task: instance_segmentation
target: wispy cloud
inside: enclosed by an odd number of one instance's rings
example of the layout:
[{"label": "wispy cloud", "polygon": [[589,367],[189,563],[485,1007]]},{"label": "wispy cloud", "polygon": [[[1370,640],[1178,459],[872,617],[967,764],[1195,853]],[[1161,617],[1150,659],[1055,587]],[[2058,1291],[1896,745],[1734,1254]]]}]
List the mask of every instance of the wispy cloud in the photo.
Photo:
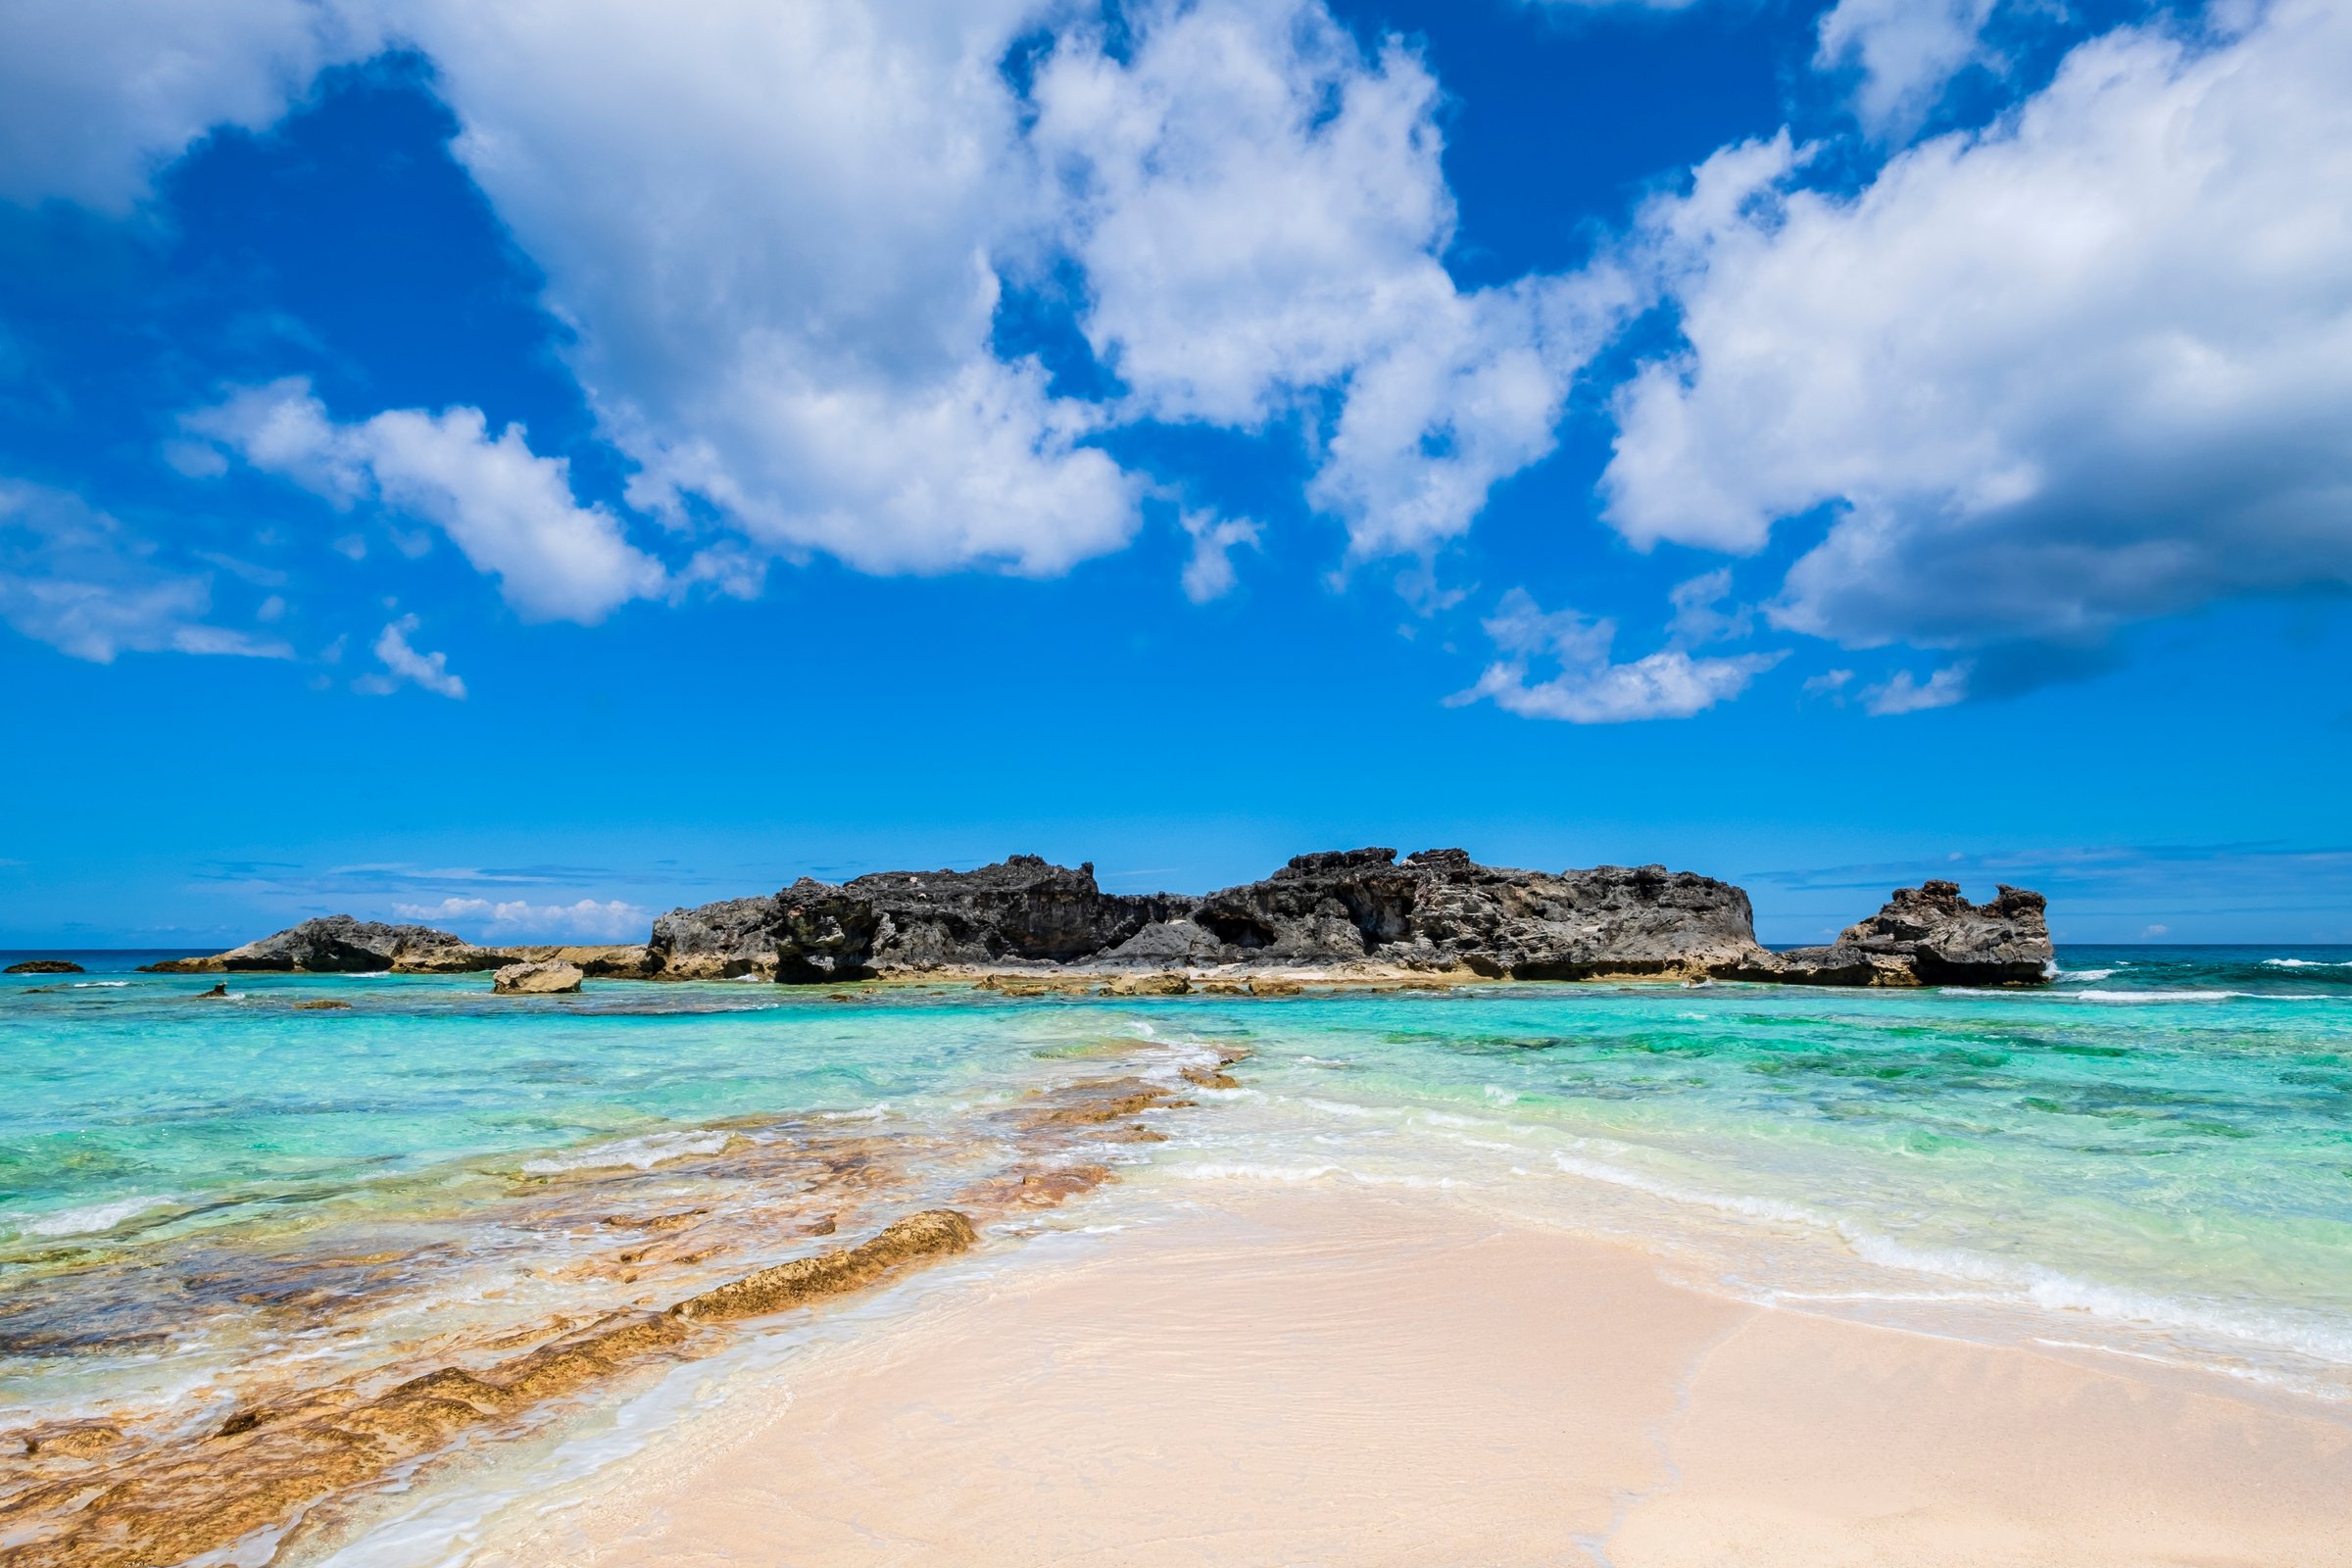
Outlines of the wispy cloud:
[{"label": "wispy cloud", "polygon": [[367,695],[390,695],[404,682],[454,700],[464,700],[467,694],[464,680],[448,669],[447,655],[441,652],[421,653],[409,643],[406,635],[418,629],[418,617],[411,613],[387,625],[373,647],[385,669],[356,678],[353,689]]}]

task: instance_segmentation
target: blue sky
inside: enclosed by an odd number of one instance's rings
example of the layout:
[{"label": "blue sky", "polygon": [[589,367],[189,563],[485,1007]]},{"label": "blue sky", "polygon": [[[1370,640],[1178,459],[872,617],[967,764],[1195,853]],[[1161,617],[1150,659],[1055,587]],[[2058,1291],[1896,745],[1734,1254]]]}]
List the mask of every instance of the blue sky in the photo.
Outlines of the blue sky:
[{"label": "blue sky", "polygon": [[2016,0],[1083,4],[383,6],[370,0],[27,1],[0,14],[0,646],[12,739],[0,805],[0,945],[218,945],[335,908],[509,940],[635,936],[661,907],[894,865],[968,865],[1021,850],[1095,863],[1106,887],[1202,889],[1256,875],[1305,847],[1462,844],[1487,860],[1549,867],[1655,859],[1742,881],[1766,940],[1812,940],[1927,874],[2043,887],[2062,938],[2352,942],[2352,18],[2323,0],[2163,6]]}]

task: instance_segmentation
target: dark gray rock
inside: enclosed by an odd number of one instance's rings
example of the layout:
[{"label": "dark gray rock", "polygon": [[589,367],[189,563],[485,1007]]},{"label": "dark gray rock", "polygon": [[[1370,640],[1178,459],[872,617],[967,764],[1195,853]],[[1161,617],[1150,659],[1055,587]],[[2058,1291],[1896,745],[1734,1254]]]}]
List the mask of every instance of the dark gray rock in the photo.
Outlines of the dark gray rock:
[{"label": "dark gray rock", "polygon": [[863,876],[845,885],[842,892],[870,901],[880,918],[872,951],[875,963],[915,968],[1010,961],[1064,962],[1094,956],[1126,942],[1148,924],[1184,914],[1197,901],[1174,895],[1123,896],[1101,892],[1090,861],[1074,869],[1053,864],[1036,856],[1019,855],[970,872],[890,872]]},{"label": "dark gray rock", "polygon": [[70,960],[56,959],[32,959],[12,964],[0,970],[0,974],[10,975],[85,973],[83,966]]},{"label": "dark gray rock", "polygon": [[648,970],[674,978],[733,978],[751,973],[773,973],[778,904],[775,897],[747,897],[716,902],[697,907],[674,909],[655,919],[647,946]]},{"label": "dark gray rock", "polygon": [[838,886],[805,878],[773,895],[729,900],[661,915],[645,948],[479,949],[445,931],[326,917],[213,957],[164,962],[151,968],[191,973],[247,970],[459,972],[522,960],[572,963],[589,974],[700,980],[748,976],[806,983],[955,967],[1074,966],[1161,972],[1200,967],[1405,969],[1556,981],[1611,975],[1697,976],[1832,985],[2024,985],[2043,981],[2053,960],[2040,895],[2003,886],[1991,904],[1970,905],[1949,881],[1905,890],[1832,945],[1774,955],[1755,945],[1748,897],[1730,883],[1655,865],[1544,872],[1482,866],[1460,849],[1428,850],[1399,860],[1393,849],[1371,848],[1298,856],[1270,877],[1204,896],[1103,894],[1089,863],[1073,869],[1022,855],[973,871],[879,872]]},{"label": "dark gray rock", "polygon": [[415,973],[446,973],[497,968],[505,959],[498,951],[478,948],[452,933],[418,925],[398,925],[357,920],[347,914],[313,919],[228,952],[208,957],[163,961],[146,967],[153,972],[244,972],[251,971],[364,972],[386,970]]},{"label": "dark gray rock", "polygon": [[2045,983],[2054,969],[2054,949],[2047,932],[2044,897],[2037,893],[1999,884],[1994,900],[1983,905],[1970,904],[1952,881],[1930,880],[1917,888],[1897,889],[1878,913],[1844,930],[1835,945],[1783,952],[1745,977],[1827,985],[1935,985],[2010,986]]},{"label": "dark gray rock", "polygon": [[863,978],[880,970],[1013,963],[1061,963],[1094,956],[1122,944],[1152,922],[1181,915],[1195,901],[1175,896],[1129,897],[1102,893],[1089,863],[1072,870],[1032,856],[1017,856],[973,871],[877,872],[838,886],[805,878],[771,897],[734,900],[662,915],[655,924],[648,961],[666,976],[695,978],[762,973],[789,983]]},{"label": "dark gray rock", "polygon": [[1215,939],[1225,961],[1273,966],[1364,962],[1534,979],[1574,979],[1598,974],[1704,973],[1756,954],[1749,902],[1739,888],[1708,878],[1652,865],[1544,873],[1480,865],[1462,849],[1426,850],[1399,861],[1394,851],[1378,848],[1296,857],[1274,876],[1201,899],[1190,921]]}]

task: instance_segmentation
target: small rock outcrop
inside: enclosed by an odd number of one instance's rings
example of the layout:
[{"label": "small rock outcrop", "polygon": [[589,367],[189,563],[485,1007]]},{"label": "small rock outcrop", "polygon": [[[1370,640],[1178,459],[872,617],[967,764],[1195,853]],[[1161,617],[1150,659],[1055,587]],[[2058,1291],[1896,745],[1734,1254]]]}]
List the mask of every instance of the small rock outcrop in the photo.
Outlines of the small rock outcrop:
[{"label": "small rock outcrop", "polygon": [[82,965],[69,960],[57,959],[32,959],[12,964],[0,970],[0,974],[11,975],[55,974],[78,974],[86,972]]},{"label": "small rock outcrop", "polygon": [[1916,888],[1897,889],[1878,913],[1844,930],[1835,945],[1789,950],[1771,956],[1771,961],[1739,977],[1843,986],[1901,985],[2017,986],[2044,983],[2052,974],[2055,952],[2047,931],[2044,897],[2038,893],[1999,884],[1994,900],[1981,906],[1967,902],[1956,883],[1933,879]]},{"label": "small rock outcrop", "polygon": [[584,972],[574,964],[559,960],[515,962],[500,967],[494,974],[493,991],[498,994],[536,995],[578,993],[582,989]]},{"label": "small rock outcrop", "polygon": [[206,957],[166,960],[144,967],[153,972],[354,972],[453,973],[494,968],[507,960],[499,952],[476,947],[454,934],[425,926],[361,921],[345,914],[316,918],[228,952]]}]

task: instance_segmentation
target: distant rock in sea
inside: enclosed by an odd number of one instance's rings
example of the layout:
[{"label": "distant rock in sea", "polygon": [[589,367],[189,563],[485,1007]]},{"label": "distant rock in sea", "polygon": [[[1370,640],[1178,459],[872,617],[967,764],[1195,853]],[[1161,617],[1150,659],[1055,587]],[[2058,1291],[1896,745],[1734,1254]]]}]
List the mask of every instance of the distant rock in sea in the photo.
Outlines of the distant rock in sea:
[{"label": "distant rock in sea", "polygon": [[419,925],[396,925],[358,920],[348,915],[333,915],[311,920],[228,952],[207,957],[166,960],[146,967],[155,972],[221,972],[262,971],[343,973],[396,970],[403,972],[457,972],[495,967],[504,960],[447,932]]},{"label": "distant rock in sea", "polygon": [[0,974],[13,975],[47,974],[77,974],[86,972],[82,965],[69,960],[57,959],[32,959],[12,964],[0,970]]},{"label": "distant rock in sea", "polygon": [[1756,976],[1795,983],[1841,985],[2024,985],[2045,982],[2052,973],[2055,953],[2046,928],[2044,897],[2037,893],[1998,884],[1996,898],[1985,905],[1971,905],[1952,881],[1930,880],[1918,888],[1898,889],[1877,914],[1846,929],[1834,946],[1792,949],[1774,955],[1770,973]]},{"label": "distant rock in sea", "polygon": [[[499,991],[511,969],[562,968],[578,976],[698,980],[752,977],[786,983],[835,982],[891,975],[1101,978],[1120,994],[1183,994],[1188,971],[1309,972],[1337,979],[1375,977],[1546,980],[1612,978],[1730,979],[1844,986],[2025,985],[2044,982],[2054,962],[2041,895],[2004,886],[1990,904],[1971,905],[1949,881],[1903,890],[1830,946],[1776,954],[1756,944],[1747,894],[1717,879],[1653,865],[1544,872],[1484,866],[1460,849],[1428,850],[1400,858],[1389,848],[1298,855],[1269,877],[1203,896],[1102,892],[1090,863],[1071,869],[1026,855],[969,871],[879,872],[837,885],[804,878],[772,895],[732,899],[660,915],[643,948],[483,948],[429,927],[381,925],[336,916],[312,921],[214,957],[167,961],[152,968],[191,973],[247,970],[451,972],[500,968]],[[1009,995],[1069,989],[1060,983],[999,987]]]}]

